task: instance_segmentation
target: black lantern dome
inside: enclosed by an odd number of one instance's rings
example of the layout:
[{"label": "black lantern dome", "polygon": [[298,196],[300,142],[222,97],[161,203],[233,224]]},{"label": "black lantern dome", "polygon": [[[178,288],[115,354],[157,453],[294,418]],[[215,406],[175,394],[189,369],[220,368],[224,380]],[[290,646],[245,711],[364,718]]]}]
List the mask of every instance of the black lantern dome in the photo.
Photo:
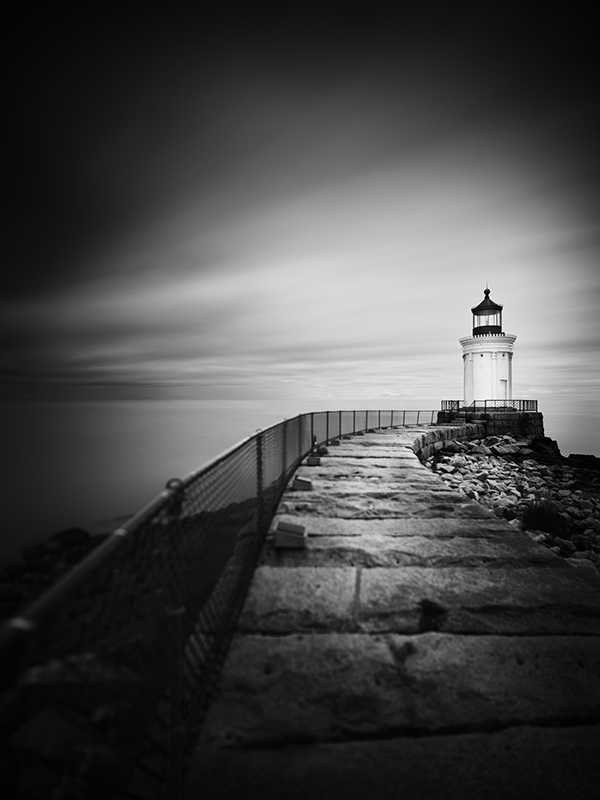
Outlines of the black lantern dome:
[{"label": "black lantern dome", "polygon": [[484,299],[476,306],[471,309],[473,316],[473,336],[478,336],[490,334],[502,334],[502,305],[493,302],[490,297],[490,291],[487,287],[484,292]]}]

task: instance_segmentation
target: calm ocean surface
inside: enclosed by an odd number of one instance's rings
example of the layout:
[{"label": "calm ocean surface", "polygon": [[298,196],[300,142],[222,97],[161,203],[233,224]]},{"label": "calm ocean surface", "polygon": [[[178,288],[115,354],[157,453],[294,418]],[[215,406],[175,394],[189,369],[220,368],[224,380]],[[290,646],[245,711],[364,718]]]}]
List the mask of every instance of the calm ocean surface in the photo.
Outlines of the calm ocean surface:
[{"label": "calm ocean surface", "polygon": [[[20,548],[68,527],[77,526],[96,532],[111,530],[118,526],[118,519],[132,515],[161,491],[169,478],[182,476],[203,464],[260,427],[266,427],[298,412],[281,407],[272,408],[256,403],[208,403],[200,401],[171,400],[167,401],[40,402],[2,404],[2,532],[0,542],[0,564],[14,558]],[[546,435],[558,440],[562,453],[579,452],[600,454],[599,440],[590,435],[597,425],[598,419],[565,417],[545,412]]]},{"label": "calm ocean surface", "polygon": [[93,532],[108,531],[118,527],[116,519],[130,516],[161,492],[169,478],[183,476],[258,429],[280,421],[284,416],[256,405],[218,404],[177,401],[123,401],[2,404],[2,530],[0,545],[0,563],[10,560],[21,547],[69,527],[82,527]]}]

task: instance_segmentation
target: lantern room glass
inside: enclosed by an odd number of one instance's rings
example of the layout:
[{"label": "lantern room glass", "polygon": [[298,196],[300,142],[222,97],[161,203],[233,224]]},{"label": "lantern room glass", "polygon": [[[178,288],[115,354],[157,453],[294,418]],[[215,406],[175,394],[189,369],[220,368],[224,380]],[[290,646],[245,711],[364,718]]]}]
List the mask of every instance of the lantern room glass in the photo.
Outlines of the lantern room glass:
[{"label": "lantern room glass", "polygon": [[486,312],[479,314],[473,314],[473,335],[483,335],[493,333],[502,333],[502,314],[501,310],[496,312]]}]

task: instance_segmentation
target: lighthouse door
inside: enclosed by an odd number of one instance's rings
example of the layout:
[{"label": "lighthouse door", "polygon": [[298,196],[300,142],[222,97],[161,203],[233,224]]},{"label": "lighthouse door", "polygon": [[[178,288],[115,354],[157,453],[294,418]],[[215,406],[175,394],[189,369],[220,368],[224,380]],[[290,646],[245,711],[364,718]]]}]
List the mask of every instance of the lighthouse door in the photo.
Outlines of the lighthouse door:
[{"label": "lighthouse door", "polygon": [[503,400],[507,400],[507,380],[500,380],[500,389],[501,399]]}]

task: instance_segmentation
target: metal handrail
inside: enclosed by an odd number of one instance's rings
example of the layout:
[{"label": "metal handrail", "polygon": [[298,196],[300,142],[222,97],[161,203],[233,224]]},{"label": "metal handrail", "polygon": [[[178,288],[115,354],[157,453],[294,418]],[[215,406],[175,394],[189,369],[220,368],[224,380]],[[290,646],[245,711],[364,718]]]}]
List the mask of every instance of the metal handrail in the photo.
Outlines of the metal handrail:
[{"label": "metal handrail", "polygon": [[[69,780],[92,783],[103,772],[107,799],[127,785],[128,796],[136,797],[138,783],[148,784],[147,772],[156,772],[156,753],[161,754],[163,766],[155,776],[156,786],[169,785],[170,797],[179,794],[184,755],[208,705],[266,535],[287,482],[300,462],[316,448],[348,435],[375,429],[433,424],[439,412],[433,410],[339,410],[303,414],[255,432],[182,478],[169,480],[166,488],[34,602],[5,624],[0,633],[0,662],[15,710],[11,722],[0,733],[9,752],[22,738],[23,725],[33,726],[37,737],[53,735],[48,720],[64,705],[70,718],[75,714],[92,739],[100,737],[98,720],[110,708],[121,739],[126,729],[130,745],[114,755],[119,767],[113,777],[86,758],[70,757],[68,774],[63,760],[55,766],[57,784]],[[17,756],[18,766],[25,770],[35,753]],[[38,757],[50,769],[46,752]],[[72,745],[77,752],[79,732]],[[37,731],[42,715],[44,731]],[[100,757],[106,760],[105,742]]]},{"label": "metal handrail", "polygon": [[[113,531],[110,537],[74,567],[59,581],[47,590],[42,596],[32,603],[17,617],[8,620],[0,630],[0,657],[1,657],[6,634],[11,628],[32,631],[47,612],[79,582],[84,580],[91,570],[109,556],[113,549],[145,521],[168,503],[170,499],[180,493],[182,488],[191,485],[243,447],[248,442],[262,439],[265,433],[279,429],[284,425],[284,421],[259,430],[254,434],[246,437],[228,448],[202,466],[190,472],[178,481],[178,485],[170,487],[168,481],[166,488],[122,525]],[[350,433],[364,432],[370,429],[383,429],[423,424],[433,424],[434,417],[439,413],[435,410],[393,410],[382,412],[391,414],[391,423],[386,426],[381,426],[381,411],[364,411],[359,413],[374,413],[378,415],[378,424],[355,429]],[[332,412],[328,411],[299,415],[294,418],[309,417],[313,419],[316,413],[326,413],[328,417],[326,437],[320,440],[315,439],[309,448],[301,453],[300,460],[304,459],[316,446],[322,446],[333,440],[337,439],[339,435],[329,436],[329,419],[331,414],[352,413],[355,421],[356,411],[344,412],[340,411]],[[416,422],[407,423],[405,419],[411,414],[417,414]],[[420,415],[430,416],[429,422],[423,422]],[[394,415],[402,414],[402,421],[394,420]]]},{"label": "metal handrail", "polygon": [[538,401],[530,399],[487,399],[483,400],[474,400],[471,404],[467,406],[460,400],[441,400],[441,411],[469,416],[478,413],[486,413],[489,411],[511,411],[519,413],[536,413],[538,410]]}]

